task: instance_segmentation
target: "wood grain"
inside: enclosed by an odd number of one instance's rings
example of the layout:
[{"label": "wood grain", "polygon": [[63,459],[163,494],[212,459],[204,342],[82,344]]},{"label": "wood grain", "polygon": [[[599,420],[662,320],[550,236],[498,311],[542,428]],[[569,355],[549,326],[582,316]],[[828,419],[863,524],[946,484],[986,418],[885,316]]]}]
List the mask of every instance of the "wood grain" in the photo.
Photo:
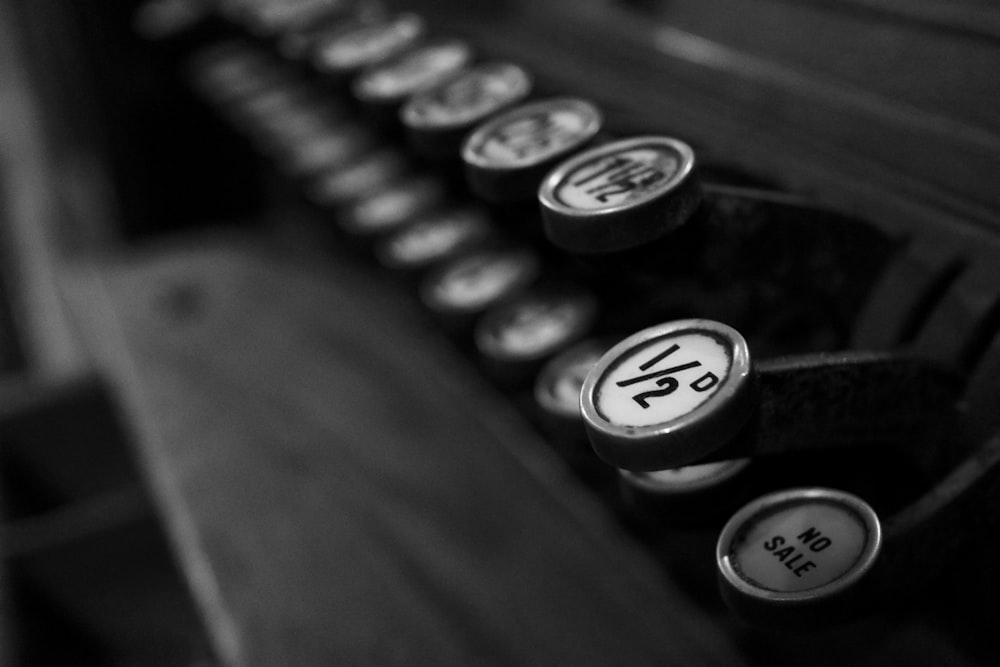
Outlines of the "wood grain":
[{"label": "wood grain", "polygon": [[132,423],[154,494],[223,662],[234,665],[386,664],[741,664],[727,637],[676,591],[673,585],[622,535],[601,507],[570,482],[539,441],[424,323],[413,304],[353,265],[303,266],[267,253],[251,243],[213,242],[79,268],[66,280],[68,299]]}]

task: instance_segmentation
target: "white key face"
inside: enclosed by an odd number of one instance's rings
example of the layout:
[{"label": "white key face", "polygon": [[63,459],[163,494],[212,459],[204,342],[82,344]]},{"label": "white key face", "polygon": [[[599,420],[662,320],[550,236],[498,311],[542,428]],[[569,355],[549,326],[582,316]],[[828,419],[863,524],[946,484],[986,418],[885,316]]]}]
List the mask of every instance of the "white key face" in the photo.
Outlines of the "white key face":
[{"label": "white key face", "polygon": [[471,238],[485,236],[488,231],[488,225],[482,217],[472,213],[455,212],[418,223],[402,231],[391,239],[389,250],[392,256],[398,261],[405,264],[421,264],[445,255],[453,249]]},{"label": "white key face", "polygon": [[593,311],[592,305],[582,298],[531,298],[517,303],[505,312],[505,316],[488,332],[489,346],[509,357],[533,358],[558,346],[577,335],[581,328],[585,326]]},{"label": "white key face", "polygon": [[733,355],[732,347],[708,332],[680,330],[629,349],[618,357],[596,383],[594,395],[594,406],[601,417],[617,427],[640,427],[664,424],[689,414],[712,397],[725,382],[731,370]]},{"label": "white key face", "polygon": [[333,39],[322,47],[319,56],[323,64],[336,69],[353,69],[375,61],[390,55],[416,39],[423,31],[423,24],[418,17],[406,15],[389,22],[362,27]]},{"label": "white key face", "polygon": [[498,168],[515,168],[529,166],[540,163],[594,136],[601,124],[600,114],[590,105],[574,99],[531,105],[507,114],[476,132],[468,141],[467,151],[471,154],[470,160],[478,164]]},{"label": "white key face", "polygon": [[821,501],[804,501],[748,522],[733,538],[729,554],[731,563],[738,575],[760,588],[783,593],[802,592],[832,583],[855,570],[862,558],[869,540],[868,530],[862,519],[847,506]]},{"label": "white key face", "polygon": [[344,131],[332,130],[325,132],[315,140],[301,142],[293,146],[289,160],[293,169],[299,172],[307,172],[339,166],[362,149],[367,140],[364,134],[352,128]]},{"label": "white key face", "polygon": [[391,153],[379,152],[357,158],[354,162],[320,175],[311,191],[314,199],[323,203],[339,203],[370,192],[377,186],[385,186],[405,170],[405,165],[402,158]]},{"label": "white key face", "polygon": [[357,204],[354,209],[352,230],[363,233],[383,231],[396,226],[423,210],[440,192],[431,182],[418,181],[401,183],[395,187],[391,187],[374,194]]},{"label": "white key face", "polygon": [[453,126],[460,126],[483,117],[524,96],[530,88],[531,83],[526,73],[517,66],[500,63],[479,66],[458,77],[446,84],[415,97],[409,101],[402,111],[403,122],[412,127],[446,128]]},{"label": "white key face", "polygon": [[672,189],[681,173],[685,158],[669,145],[637,146],[600,155],[579,165],[567,173],[554,190],[554,196],[562,204],[579,211],[596,211],[649,200]]},{"label": "white key face", "polygon": [[420,49],[389,65],[379,67],[362,75],[358,85],[361,92],[369,98],[396,99],[423,89],[462,67],[471,57],[470,48],[458,43],[449,43]]},{"label": "white key face", "polygon": [[463,310],[479,310],[493,303],[507,294],[513,289],[528,282],[538,271],[537,259],[525,253],[493,253],[474,255],[460,260],[444,273],[433,288],[433,297],[440,304]]}]

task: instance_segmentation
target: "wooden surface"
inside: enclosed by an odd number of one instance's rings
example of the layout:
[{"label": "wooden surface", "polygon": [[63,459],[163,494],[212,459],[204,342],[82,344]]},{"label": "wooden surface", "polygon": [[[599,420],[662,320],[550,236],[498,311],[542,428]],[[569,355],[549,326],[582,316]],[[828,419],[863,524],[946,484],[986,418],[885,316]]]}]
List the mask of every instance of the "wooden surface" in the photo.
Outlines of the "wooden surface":
[{"label": "wooden surface", "polygon": [[236,665],[391,664],[650,664],[705,665],[741,663],[728,638],[685,600],[653,565],[623,537],[603,509],[568,480],[537,439],[426,324],[411,302],[352,264],[311,266],[270,255],[252,243],[214,241],[78,268],[64,281],[72,309],[131,422],[154,495],[223,663]]}]

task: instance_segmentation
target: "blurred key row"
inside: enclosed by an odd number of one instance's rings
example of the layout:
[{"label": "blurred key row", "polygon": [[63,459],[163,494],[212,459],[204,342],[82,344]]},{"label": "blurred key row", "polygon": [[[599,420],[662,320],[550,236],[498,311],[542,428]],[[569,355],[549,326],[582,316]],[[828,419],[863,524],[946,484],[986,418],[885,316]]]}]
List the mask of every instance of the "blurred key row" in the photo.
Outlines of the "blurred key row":
[{"label": "blurred key row", "polygon": [[[724,165],[703,164],[695,150],[681,139],[658,134],[616,137],[598,105],[569,91],[543,90],[519,64],[490,58],[459,38],[438,34],[416,14],[391,12],[378,3],[325,0],[231,0],[217,12],[156,37],[189,50],[188,77],[202,96],[329,217],[340,241],[404,278],[429,312],[538,425],[575,471],[618,510],[640,538],[669,553],[678,531],[710,537],[716,553],[698,552],[690,564],[696,578],[718,577],[727,604],[756,623],[811,624],[856,614],[889,591],[917,591],[975,531],[965,529],[971,520],[1000,515],[994,502],[1000,441],[973,442],[965,435],[962,392],[966,378],[951,368],[906,351],[850,351],[853,328],[878,281],[906,244],[879,228],[787,193],[759,190]],[[684,571],[684,558],[675,551],[672,564]]]}]

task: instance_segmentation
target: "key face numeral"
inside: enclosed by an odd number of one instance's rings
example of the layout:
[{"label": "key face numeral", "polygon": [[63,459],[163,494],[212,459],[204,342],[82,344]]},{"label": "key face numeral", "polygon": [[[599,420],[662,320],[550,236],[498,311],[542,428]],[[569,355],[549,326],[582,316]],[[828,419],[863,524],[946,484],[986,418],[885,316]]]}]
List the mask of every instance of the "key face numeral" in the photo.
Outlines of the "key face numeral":
[{"label": "key face numeral", "polygon": [[558,189],[557,196],[562,203],[581,210],[590,210],[612,205],[617,205],[648,197],[667,189],[680,167],[680,159],[672,154],[655,148],[638,147],[603,156],[580,166],[568,175]]},{"label": "key face numeral", "polygon": [[568,98],[545,101],[517,108],[480,127],[468,138],[464,149],[466,161],[483,168],[521,168],[540,164],[566,150],[584,143],[596,135],[601,125],[600,113],[591,105],[581,100]]},{"label": "key face numeral", "polygon": [[[616,386],[623,387],[629,386],[649,380],[655,379],[655,382],[661,389],[647,391],[633,396],[632,399],[644,409],[650,408],[649,398],[668,396],[680,386],[679,382],[673,375],[702,365],[700,361],[693,361],[668,368],[648,373],[617,382]],[[718,376],[710,371],[691,383],[690,387],[697,392],[707,391],[715,386],[719,380]],[[679,345],[675,344],[661,352],[639,366],[640,370],[647,371],[661,361],[679,350]]]},{"label": "key face numeral", "polygon": [[716,337],[696,332],[690,332],[662,339],[639,349],[631,351],[607,374],[599,395],[600,399],[596,407],[611,421],[623,425],[642,426],[669,421],[682,416],[694,409],[715,393],[729,371],[730,354]]}]

